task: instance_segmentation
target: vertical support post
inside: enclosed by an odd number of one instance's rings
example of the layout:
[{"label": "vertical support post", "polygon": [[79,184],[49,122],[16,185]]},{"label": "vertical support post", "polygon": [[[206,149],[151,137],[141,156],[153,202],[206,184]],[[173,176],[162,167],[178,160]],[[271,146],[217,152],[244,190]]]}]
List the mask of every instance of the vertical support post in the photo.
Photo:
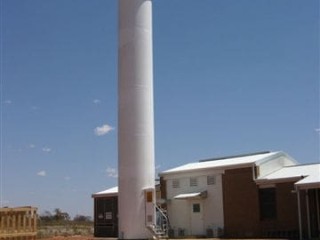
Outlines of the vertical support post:
[{"label": "vertical support post", "polygon": [[308,238],[311,239],[311,229],[310,218],[310,214],[309,199],[309,192],[307,188],[306,191],[306,203],[307,219],[307,224],[308,234]]},{"label": "vertical support post", "polygon": [[6,218],[7,216],[6,222],[6,226],[9,231],[11,226],[11,224],[10,226],[11,214],[7,214]]},{"label": "vertical support post", "polygon": [[17,216],[16,212],[13,212],[12,217],[12,228],[13,230],[16,229],[16,216]]},{"label": "vertical support post", "polygon": [[37,214],[35,210],[33,210],[33,219],[34,223],[33,226],[33,230],[31,231],[36,232],[37,232],[37,222],[38,224],[37,219]]},{"label": "vertical support post", "polygon": [[319,204],[320,204],[319,199],[319,189],[315,189],[316,195],[316,206],[317,216],[317,220],[318,226],[317,224],[318,230],[318,237],[320,237],[320,212],[319,207],[320,209]]},{"label": "vertical support post", "polygon": [[302,240],[303,239],[302,232],[302,226],[301,211],[301,207],[300,192],[298,187],[296,187],[297,198],[298,210],[298,214],[299,230],[299,240]]},{"label": "vertical support post", "polygon": [[152,0],[119,0],[119,30],[118,63],[118,146],[119,186],[119,239],[146,239],[151,237],[146,227],[146,219],[145,196],[144,189],[155,188],[154,145],[153,87],[152,32]]},{"label": "vertical support post", "polygon": [[0,233],[2,233],[2,231],[4,228],[4,217],[1,213],[0,216]]},{"label": "vertical support post", "polygon": [[20,232],[21,230],[21,217],[22,213],[21,212],[17,212],[17,227],[16,225],[17,232]]},{"label": "vertical support post", "polygon": [[26,229],[27,223],[27,217],[25,213],[24,212],[23,219],[23,229]]}]

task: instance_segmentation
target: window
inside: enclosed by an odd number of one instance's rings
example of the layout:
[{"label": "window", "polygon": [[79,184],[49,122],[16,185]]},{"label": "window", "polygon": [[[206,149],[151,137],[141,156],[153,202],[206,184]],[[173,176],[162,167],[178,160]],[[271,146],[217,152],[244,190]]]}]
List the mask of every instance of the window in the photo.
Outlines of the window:
[{"label": "window", "polygon": [[272,219],[276,219],[277,215],[276,202],[276,192],[275,188],[262,188],[264,189],[259,189],[259,193],[260,213],[260,219],[263,220]]},{"label": "window", "polygon": [[214,185],[215,183],[215,176],[213,175],[209,176],[207,176],[207,185]]},{"label": "window", "polygon": [[194,213],[200,213],[201,211],[200,204],[198,203],[196,203],[192,205],[193,209],[192,208],[193,212]]},{"label": "window", "polygon": [[190,185],[191,187],[196,186],[198,186],[198,179],[196,178],[190,178]]},{"label": "window", "polygon": [[153,194],[150,190],[149,192],[146,192],[146,198],[147,202],[152,202],[153,200]]},{"label": "window", "polygon": [[172,187],[175,188],[180,188],[180,181],[178,179],[174,179],[172,182]]}]

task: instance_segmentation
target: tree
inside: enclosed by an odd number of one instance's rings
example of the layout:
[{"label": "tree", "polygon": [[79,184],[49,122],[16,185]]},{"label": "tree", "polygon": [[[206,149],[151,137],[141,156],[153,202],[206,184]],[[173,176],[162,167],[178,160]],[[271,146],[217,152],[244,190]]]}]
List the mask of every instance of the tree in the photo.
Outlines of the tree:
[{"label": "tree", "polygon": [[48,222],[53,220],[53,217],[50,211],[45,211],[44,213],[39,216],[39,218],[41,221]]},{"label": "tree", "polygon": [[76,215],[73,219],[73,221],[78,222],[91,222],[91,217],[89,216],[80,215]]},{"label": "tree", "polygon": [[57,207],[54,211],[55,215],[54,216],[54,220],[59,221],[69,221],[70,219],[70,217],[68,213],[67,212],[63,212],[58,208]]}]

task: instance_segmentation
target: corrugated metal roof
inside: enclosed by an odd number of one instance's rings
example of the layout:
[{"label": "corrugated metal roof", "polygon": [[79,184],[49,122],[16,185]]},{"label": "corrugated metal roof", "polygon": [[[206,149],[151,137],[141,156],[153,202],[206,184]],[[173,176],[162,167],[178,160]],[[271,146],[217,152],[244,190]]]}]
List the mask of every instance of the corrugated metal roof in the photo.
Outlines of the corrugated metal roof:
[{"label": "corrugated metal roof", "polygon": [[103,191],[98,192],[94,194],[92,194],[92,197],[96,197],[111,196],[117,196],[118,194],[118,186],[117,186],[115,187],[114,187],[107,189]]},{"label": "corrugated metal roof", "polygon": [[191,163],[167,170],[160,173],[160,175],[164,175],[172,173],[184,172],[205,169],[209,169],[215,168],[220,169],[233,167],[235,168],[239,166],[239,167],[247,164],[251,164],[259,162],[270,158],[271,157],[275,156],[277,154],[285,154],[281,152],[270,152],[268,153],[263,153],[251,155],[246,155],[238,157],[224,158],[220,160],[219,159],[215,160],[215,159],[211,161],[209,160],[198,162]]},{"label": "corrugated metal roof", "polygon": [[277,171],[263,177],[263,178],[258,179],[257,178],[258,182],[267,181],[276,181],[293,178],[301,178],[301,180],[297,181],[295,184],[302,187],[303,186],[307,187],[307,185],[312,185],[316,184],[319,188],[320,186],[320,163],[314,163],[316,164],[297,165],[285,167],[282,168]]}]

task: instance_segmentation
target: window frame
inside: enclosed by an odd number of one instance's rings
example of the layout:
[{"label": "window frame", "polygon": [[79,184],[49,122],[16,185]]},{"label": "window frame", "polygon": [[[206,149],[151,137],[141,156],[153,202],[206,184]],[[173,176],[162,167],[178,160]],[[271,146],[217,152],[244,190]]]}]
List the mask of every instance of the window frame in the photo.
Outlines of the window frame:
[{"label": "window frame", "polygon": [[208,175],[207,178],[207,185],[215,185],[216,183],[216,176],[214,175]]},{"label": "window frame", "polygon": [[172,188],[180,188],[180,180],[178,179],[173,179],[172,182]]},{"label": "window frame", "polygon": [[201,204],[199,203],[193,203],[192,206],[192,212],[195,213],[201,213]]},{"label": "window frame", "polygon": [[198,178],[196,177],[190,177],[189,182],[190,187],[197,187],[198,185]]}]

